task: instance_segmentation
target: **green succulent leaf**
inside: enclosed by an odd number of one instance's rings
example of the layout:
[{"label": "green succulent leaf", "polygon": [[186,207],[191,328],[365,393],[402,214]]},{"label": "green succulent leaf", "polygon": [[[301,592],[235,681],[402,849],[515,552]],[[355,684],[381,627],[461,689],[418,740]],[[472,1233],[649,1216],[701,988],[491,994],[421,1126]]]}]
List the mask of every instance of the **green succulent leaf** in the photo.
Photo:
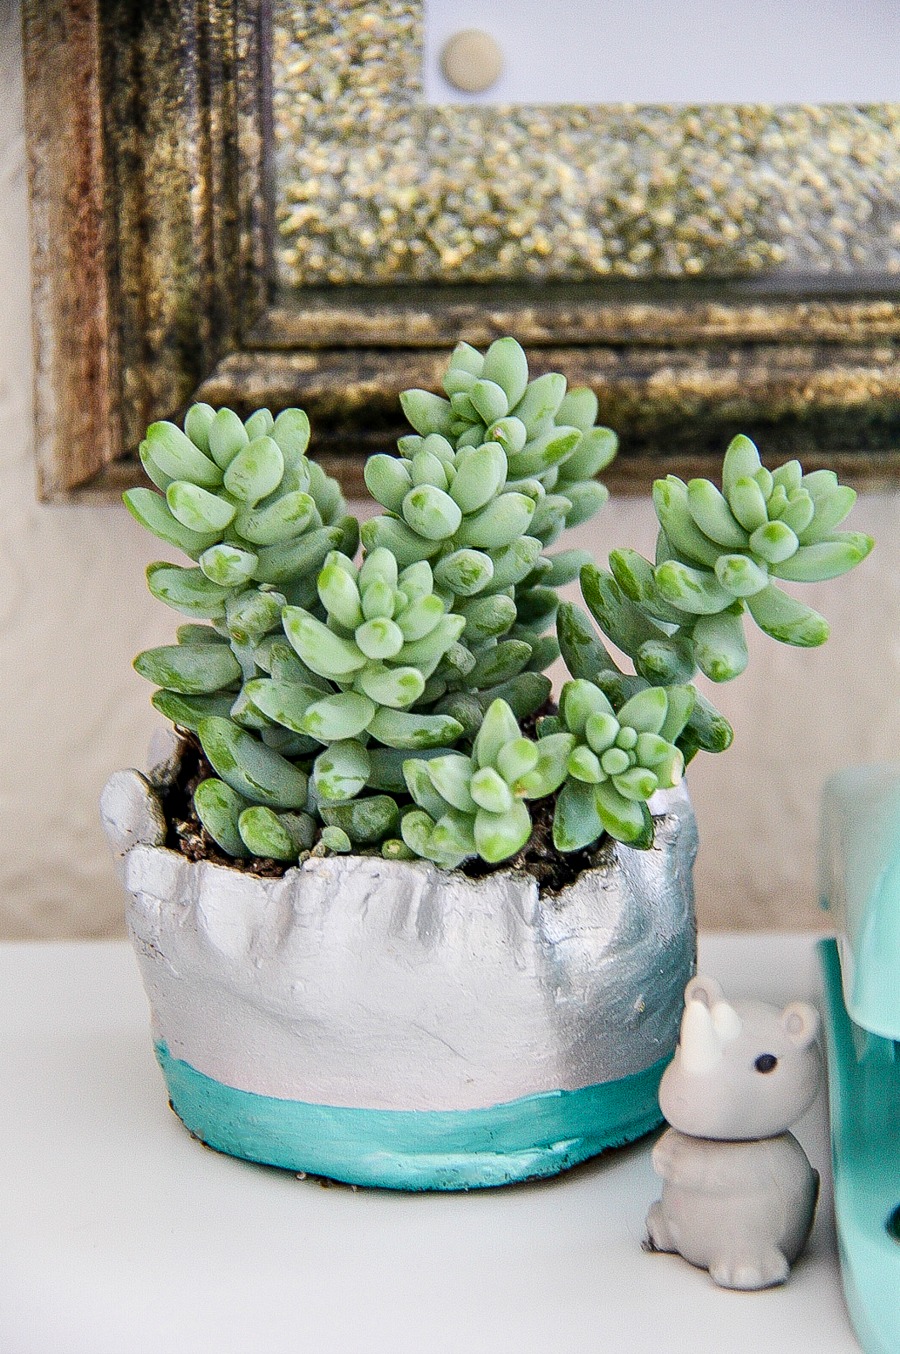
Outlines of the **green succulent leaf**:
[{"label": "green succulent leaf", "polygon": [[354,739],[367,728],[375,713],[377,703],[360,692],[342,692],[322,697],[309,705],[299,722],[300,731],[322,742],[329,742]]},{"label": "green succulent leaf", "polygon": [[356,685],[377,706],[386,706],[394,710],[402,710],[415,703],[424,691],[425,677],[418,667],[406,666],[391,668],[365,667],[356,678]]},{"label": "green succulent leaf", "polygon": [[387,747],[399,749],[420,749],[440,747],[455,743],[463,732],[463,726],[449,714],[409,713],[395,709],[380,707],[367,727],[371,735]]},{"label": "green succulent leaf", "polygon": [[400,402],[407,420],[417,432],[423,435],[437,433],[445,436],[449,434],[452,420],[452,409],[449,402],[434,394],[420,389],[412,389],[400,393]]},{"label": "green succulent leaf", "polygon": [[394,799],[387,795],[377,795],[364,798],[358,798],[343,804],[323,806],[321,810],[322,817],[328,826],[341,828],[353,845],[371,845],[394,833],[400,818],[398,807]]},{"label": "green succulent leaf", "polygon": [[664,599],[690,615],[703,615],[714,614],[733,604],[733,596],[722,587],[714,573],[708,570],[696,568],[671,560],[657,566],[655,573],[656,583]]},{"label": "green succulent leaf", "polygon": [[524,351],[516,340],[507,336],[494,341],[487,350],[480,371],[472,373],[501,386],[509,408],[515,407],[522,399],[528,387],[528,363]]},{"label": "green succulent leaf", "polygon": [[479,856],[489,863],[498,863],[514,855],[525,846],[531,834],[532,826],[530,814],[525,804],[519,799],[506,811],[499,813],[491,812],[481,807],[476,811],[474,823],[474,837]]},{"label": "green succulent leaf", "polygon": [[703,616],[698,619],[693,632],[693,646],[698,667],[711,680],[719,683],[731,680],[743,673],[748,661],[748,654],[744,632],[743,607],[734,607],[712,616]]},{"label": "green succulent leaf", "polygon": [[503,699],[495,699],[488,708],[473,747],[473,757],[477,768],[495,765],[497,756],[504,744],[521,736],[517,719],[509,705]]},{"label": "green succulent leaf", "polygon": [[366,657],[355,643],[334,633],[320,621],[302,608],[287,606],[283,613],[283,623],[286,634],[292,646],[300,658],[313,672],[333,680],[345,678],[365,667],[367,662]]},{"label": "green succulent leaf", "polygon": [[759,627],[767,634],[778,641],[799,647],[817,647],[827,640],[829,633],[828,623],[822,615],[773,585],[769,585],[765,590],[748,599],[748,609]]},{"label": "green succulent leaf", "polygon": [[190,696],[163,689],[155,692],[151,698],[152,705],[166,718],[177,726],[196,733],[201,720],[211,716],[228,717],[233,703],[233,694],[221,694]]},{"label": "green succulent leaf", "polygon": [[302,771],[263,743],[252,734],[226,719],[211,717],[199,721],[198,734],[206,756],[220,778],[234,790],[252,802],[265,804],[269,807],[291,809],[304,807],[307,796],[307,777]]},{"label": "green succulent leaf", "polygon": [[195,559],[217,539],[217,533],[208,531],[200,532],[191,530],[180,522],[172,513],[165,499],[150,489],[137,488],[126,491],[123,495],[123,500],[130,513],[137,521],[160,539],[176,547]]},{"label": "green succulent leaf", "polygon": [[191,569],[160,562],[149,564],[147,571],[148,587],[152,595],[183,614],[196,618],[219,620],[224,616],[226,601],[229,595],[228,589],[221,587],[208,579],[199,568]]},{"label": "green succulent leaf", "polygon": [[645,802],[626,798],[615,786],[608,782],[604,782],[592,788],[596,810],[605,830],[615,839],[638,849],[648,849],[652,846],[654,830],[651,815]]},{"label": "green succulent leaf", "polygon": [[711,569],[715,567],[720,550],[697,526],[690,511],[687,486],[678,478],[670,475],[664,480],[655,481],[652,492],[653,500],[660,525],[669,543],[682,557]]},{"label": "green succulent leaf", "polygon": [[143,676],[157,685],[183,695],[211,694],[233,685],[240,680],[242,673],[240,665],[227,645],[216,645],[206,643],[194,646],[183,645],[161,646],[141,653],[134,659],[134,667]]},{"label": "green succulent leaf", "polygon": [[594,843],[603,835],[605,826],[598,809],[593,786],[576,780],[568,780],[563,786],[558,797],[554,811],[553,834],[554,845],[558,851],[565,853],[584,849]]},{"label": "green succulent leaf", "polygon": [[239,833],[249,853],[257,857],[286,861],[296,860],[298,855],[298,844],[281,819],[272,809],[264,806],[251,806],[242,812],[238,821]]},{"label": "green succulent leaf", "polygon": [[572,603],[562,602],[557,613],[557,630],[562,656],[570,673],[574,678],[593,680],[603,669],[618,674],[618,669],[584,612]]},{"label": "green succulent leaf", "polygon": [[760,461],[759,454],[753,442],[747,437],[741,434],[732,439],[726,451],[723,466],[723,487],[726,497],[732,502],[732,494],[735,484],[741,479],[754,477],[760,469]]},{"label": "green succulent leaf", "polygon": [[240,816],[249,805],[246,799],[221,780],[209,777],[199,784],[194,793],[194,807],[204,828],[227,855],[238,858],[251,854],[240,833],[239,822]]},{"label": "green succulent leaf", "polygon": [[727,500],[709,480],[695,477],[687,485],[689,510],[697,527],[716,544],[729,549],[746,549],[748,542],[747,532],[733,514]]},{"label": "green succulent leaf", "polygon": [[862,533],[849,533],[842,533],[812,545],[800,546],[793,555],[774,565],[771,569],[772,574],[787,581],[806,582],[822,581],[839,576],[853,568],[868,556],[874,544],[872,538]]},{"label": "green succulent leaf", "polygon": [[222,473],[218,466],[198,448],[184,432],[171,422],[161,421],[149,425],[144,443],[155,466],[173,481],[186,480],[206,489],[214,489],[222,484]]},{"label": "green succulent leaf", "polygon": [[210,453],[209,440],[210,430],[215,417],[215,410],[206,403],[196,403],[189,408],[184,419],[184,431],[193,443],[205,454]]},{"label": "green succulent leaf", "polygon": [[248,443],[250,439],[244,424],[232,410],[222,407],[209,422],[207,432],[208,452],[221,471],[225,471],[237,455]]}]

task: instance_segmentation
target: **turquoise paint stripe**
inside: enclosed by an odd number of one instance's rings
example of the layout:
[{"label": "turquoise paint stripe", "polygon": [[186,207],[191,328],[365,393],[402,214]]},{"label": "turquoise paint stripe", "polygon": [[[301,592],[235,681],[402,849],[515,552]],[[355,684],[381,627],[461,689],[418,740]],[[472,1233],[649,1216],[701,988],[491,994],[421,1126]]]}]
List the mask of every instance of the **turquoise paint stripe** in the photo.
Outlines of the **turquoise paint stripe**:
[{"label": "turquoise paint stripe", "polygon": [[889,1231],[890,1218],[900,1202],[900,1051],[892,1041],[873,1035],[851,1022],[844,1004],[838,950],[834,941],[820,942],[819,951],[825,980],[827,1052],[836,1222],[845,1295],[856,1332],[865,1354],[897,1354],[900,1344],[900,1243]]},{"label": "turquoise paint stripe", "polygon": [[208,1077],[170,1054],[165,1044],[157,1044],[156,1053],[167,1084],[173,1109],[192,1133],[208,1145],[233,1156],[361,1185],[406,1190],[458,1190],[500,1185],[556,1174],[606,1149],[641,1137],[663,1122],[656,1098],[666,1058],[635,1075],[573,1091],[552,1091],[481,1109],[452,1111],[392,1111],[337,1107],[268,1097],[233,1088]]}]

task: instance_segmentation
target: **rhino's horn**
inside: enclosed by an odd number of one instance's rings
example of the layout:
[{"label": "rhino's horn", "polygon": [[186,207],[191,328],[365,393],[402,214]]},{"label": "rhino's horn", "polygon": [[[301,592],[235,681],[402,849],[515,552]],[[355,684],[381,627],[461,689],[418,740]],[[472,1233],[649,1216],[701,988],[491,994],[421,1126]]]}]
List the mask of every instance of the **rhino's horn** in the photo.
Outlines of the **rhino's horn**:
[{"label": "rhino's horn", "polygon": [[678,1054],[683,1071],[692,1074],[703,1075],[713,1070],[722,1058],[722,1043],[714,1025],[711,1010],[702,1000],[692,1000],[687,1003],[681,1024],[679,1049]]}]

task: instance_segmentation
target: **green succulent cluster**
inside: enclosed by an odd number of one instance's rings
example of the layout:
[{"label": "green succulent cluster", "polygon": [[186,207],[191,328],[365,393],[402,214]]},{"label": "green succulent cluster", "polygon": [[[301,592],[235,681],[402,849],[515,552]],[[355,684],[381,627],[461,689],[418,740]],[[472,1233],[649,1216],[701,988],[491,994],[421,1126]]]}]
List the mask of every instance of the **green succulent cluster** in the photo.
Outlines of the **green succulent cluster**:
[{"label": "green succulent cluster", "polygon": [[550,735],[537,741],[524,737],[511,708],[500,698],[490,705],[469,754],[451,753],[422,761],[406,761],[403,770],[408,790],[417,808],[406,813],[401,822],[403,840],[413,853],[447,868],[454,868],[476,854],[489,863],[498,863],[516,854],[528,843],[533,825],[525,801],[551,795],[565,781],[567,757],[574,740],[566,732]]},{"label": "green succulent cluster", "polygon": [[[172,643],[139,654],[134,666],[158,687],[153,704],[199,740],[211,771],[193,794],[196,813],[210,837],[231,857],[265,857],[288,863],[326,852],[377,852],[389,859],[425,858],[449,870],[474,856],[495,865],[526,849],[533,833],[532,803],[552,814],[555,848],[564,853],[590,848],[605,834],[639,847],[652,845],[652,795],[675,784],[697,750],[720,751],[732,740],[730,725],[689,682],[698,668],[719,681],[738,673],[746,660],[741,622],[746,609],[767,632],[795,644],[821,643],[825,623],[772,582],[834,576],[864,557],[872,543],[859,534],[835,532],[854,499],[827,471],[805,476],[796,461],[770,474],[746,438],[735,439],[725,458],[724,493],[705,481],[658,481],[653,493],[661,528],[655,563],[627,550],[613,551],[608,572],[580,550],[545,553],[567,526],[585,520],[607,497],[594,477],[616,453],[616,435],[596,425],[597,397],[551,372],[531,380],[523,349],[506,337],[481,353],[464,343],[453,350],[440,395],[415,389],[400,397],[414,432],[400,439],[397,456],[375,455],[366,464],[366,484],[384,511],[360,526],[346,512],[338,485],[306,456],[310,425],[302,410],[257,411],[244,421],[230,410],[193,405],[181,429],[168,421],[151,425],[140,454],[154,488],[131,489],[125,500],[139,522],[194,561],[189,568],[159,562],[148,569],[150,591],[187,617]],[[634,661],[634,673],[622,672],[588,616],[572,603],[558,604],[557,588],[579,576],[586,606],[606,637]],[[545,669],[561,651],[571,674],[554,713]]]},{"label": "green succulent cluster", "polygon": [[629,549],[611,552],[609,573],[591,566],[581,575],[585,600],[607,635],[633,659],[637,671],[650,682],[688,681],[698,669],[715,682],[728,681],[742,673],[748,660],[743,620],[747,612],[764,632],[782,643],[811,648],[826,641],[830,629],[824,617],[777,586],[781,582],[818,582],[847,572],[864,559],[872,548],[872,539],[861,533],[835,531],[854,505],[856,494],[827,469],[805,474],[795,459],[771,472],[762,465],[755,445],[740,435],[730,443],[724,459],[722,491],[705,478],[685,483],[673,475],[654,483],[653,500],[660,526],[654,564]]},{"label": "green succulent cluster", "polygon": [[[456,671],[447,668],[437,675],[447,693],[489,682],[514,681],[509,697],[520,716],[542,705],[541,686],[516,674],[543,670],[559,654],[556,640],[543,634],[556,615],[558,586],[573,580],[589,557],[583,550],[543,554],[565,528],[586,520],[604,504],[608,492],[594,477],[615,455],[618,440],[610,428],[596,427],[597,397],[588,389],[566,390],[565,377],[551,372],[530,381],[526,355],[513,338],[495,341],[483,355],[465,343],[455,348],[443,383],[448,399],[420,389],[404,392],[400,401],[416,433],[399,439],[399,457],[380,455],[369,458],[365,473],[367,488],[387,512],[362,525],[365,548],[387,547],[402,566],[430,560],[437,589],[452,610],[466,619]],[[465,717],[465,702],[456,704]]]},{"label": "green succulent cluster", "polygon": [[339,485],[304,455],[310,438],[309,419],[301,409],[287,409],[275,418],[264,408],[243,421],[232,411],[198,403],[189,409],[182,429],[167,420],[151,424],[140,447],[140,459],[149,478],[161,493],[145,487],[128,490],[123,499],[134,517],[154,535],[196,560],[196,567],[187,569],[165,563],[151,564],[147,579],[152,594],[188,616],[223,622],[239,638],[256,639],[279,624],[280,610],[269,598],[276,591],[301,606],[314,596],[315,576],[329,550],[342,546],[355,553],[359,533],[355,519],[347,516]]},{"label": "green succulent cluster", "polygon": [[563,685],[559,716],[542,721],[540,732],[556,738],[568,735],[572,744],[565,763],[567,776],[554,811],[554,845],[562,852],[584,849],[605,833],[632,844],[650,846],[654,834],[648,802],[657,790],[672,788],[681,782],[685,756],[676,743],[693,711],[696,695],[691,686],[647,687],[632,696],[616,710],[598,686],[584,679],[575,679]]}]

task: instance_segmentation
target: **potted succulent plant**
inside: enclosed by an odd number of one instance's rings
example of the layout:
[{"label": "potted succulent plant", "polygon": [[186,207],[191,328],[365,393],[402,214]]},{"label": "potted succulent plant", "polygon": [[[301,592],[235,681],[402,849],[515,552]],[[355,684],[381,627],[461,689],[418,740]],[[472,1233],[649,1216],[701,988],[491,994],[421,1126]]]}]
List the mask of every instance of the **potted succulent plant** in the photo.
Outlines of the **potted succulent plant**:
[{"label": "potted succulent plant", "polygon": [[[195,1136],[238,1156],[360,1183],[410,1188],[468,1188],[553,1173],[658,1124],[658,1081],[677,1040],[683,992],[695,959],[691,871],[697,836],[681,773],[696,751],[726,749],[733,731],[690,681],[697,669],[719,682],[743,671],[745,613],[777,640],[806,646],[823,642],[827,623],[778,585],[844,573],[870,551],[867,536],[835,532],[855,498],[829,471],[805,475],[795,460],[770,474],[747,438],[736,437],[725,456],[723,487],[670,477],[653,487],[660,529],[656,561],[616,550],[607,573],[581,551],[546,552],[566,527],[588,519],[607,497],[596,477],[617,451],[615,433],[596,425],[597,397],[552,373],[531,380],[522,347],[505,337],[481,353],[462,342],[451,355],[442,396],[414,389],[400,397],[413,432],[366,466],[366,486],[385,511],[357,528],[335,483],[306,455],[310,423],[299,409],[238,415],[195,404],[180,428],[166,421],[150,426],[140,456],[154,485],[125,494],[133,516],[196,563],[150,565],[150,592],[187,617],[173,644],[139,654],[135,667],[159,687],[152,700],[178,732],[147,774],[116,772],[103,793],[102,814],[131,898],[127,918],[151,1002],[156,1047],[174,1108]],[[557,588],[579,576],[587,610],[635,670],[622,672],[586,613],[557,599]],[[561,651],[571,675],[554,706],[545,670]]]}]

